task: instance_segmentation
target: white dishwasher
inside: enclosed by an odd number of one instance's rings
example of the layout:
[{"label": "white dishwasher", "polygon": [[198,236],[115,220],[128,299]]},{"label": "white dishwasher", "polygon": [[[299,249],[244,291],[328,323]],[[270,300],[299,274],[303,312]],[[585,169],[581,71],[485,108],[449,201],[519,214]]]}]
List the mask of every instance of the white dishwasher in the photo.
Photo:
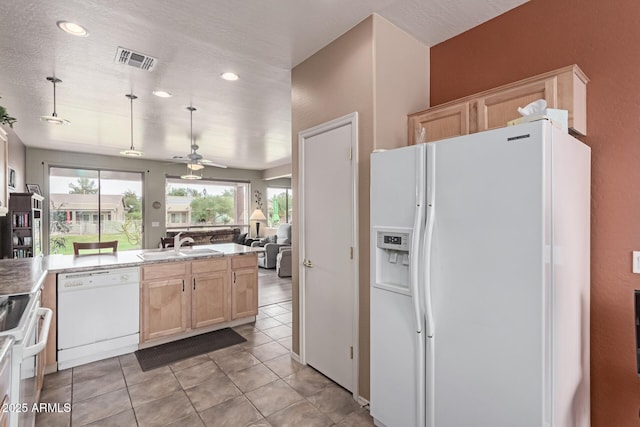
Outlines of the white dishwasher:
[{"label": "white dishwasher", "polygon": [[57,343],[58,369],[65,369],[95,361],[131,352],[138,349],[139,339],[139,303],[140,293],[139,286],[140,272],[139,267],[112,269],[62,274],[58,274],[58,299],[57,304],[58,336]]}]

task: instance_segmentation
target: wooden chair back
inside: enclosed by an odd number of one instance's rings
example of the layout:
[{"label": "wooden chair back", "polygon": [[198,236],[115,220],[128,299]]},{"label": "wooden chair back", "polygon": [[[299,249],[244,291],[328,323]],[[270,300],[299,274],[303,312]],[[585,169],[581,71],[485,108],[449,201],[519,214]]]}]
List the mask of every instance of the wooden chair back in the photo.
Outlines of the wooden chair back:
[{"label": "wooden chair back", "polygon": [[163,248],[167,248],[174,247],[174,239],[172,238],[162,238],[161,236],[161,247]]},{"label": "wooden chair back", "polygon": [[97,250],[107,249],[111,248],[115,254],[117,251],[118,241],[108,241],[104,242],[73,242],[74,251],[74,255],[79,255],[79,250],[92,250],[99,249]]}]

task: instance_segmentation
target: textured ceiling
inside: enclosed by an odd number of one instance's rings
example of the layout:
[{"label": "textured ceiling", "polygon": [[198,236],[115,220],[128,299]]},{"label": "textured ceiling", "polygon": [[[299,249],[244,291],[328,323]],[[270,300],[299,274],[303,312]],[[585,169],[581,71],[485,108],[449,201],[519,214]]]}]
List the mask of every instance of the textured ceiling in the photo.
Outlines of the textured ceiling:
[{"label": "textured ceiling", "polygon": [[[0,29],[0,103],[19,121],[13,128],[27,146],[115,155],[130,145],[130,106],[125,94],[132,92],[140,98],[134,102],[134,145],[145,152],[145,157],[161,160],[189,153],[189,114],[185,107],[191,105],[197,108],[193,118],[194,134],[205,158],[236,168],[264,169],[289,163],[291,152],[290,69],[373,13],[377,13],[430,46],[456,35],[525,2],[521,0],[275,0],[189,0],[185,1],[129,0],[94,1],[80,0],[40,1],[4,1]],[[159,58],[158,64],[152,73],[113,62],[118,45]],[[53,110],[52,85],[44,79],[54,75],[63,81],[57,88],[57,114],[71,121],[70,126],[53,126],[39,121],[38,116],[51,114]],[[89,38],[72,37],[56,27],[58,20],[77,22],[90,30]],[[240,80],[231,83],[218,77],[224,70],[240,74]],[[173,98],[161,99],[150,93],[158,88],[173,93]]]}]

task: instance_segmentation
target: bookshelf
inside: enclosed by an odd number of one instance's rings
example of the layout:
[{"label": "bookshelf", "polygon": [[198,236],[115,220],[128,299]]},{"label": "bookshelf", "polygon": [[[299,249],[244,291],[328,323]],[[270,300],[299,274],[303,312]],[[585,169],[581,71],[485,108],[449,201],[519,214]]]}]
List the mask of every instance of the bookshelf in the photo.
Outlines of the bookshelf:
[{"label": "bookshelf", "polygon": [[9,258],[25,258],[42,255],[42,206],[44,198],[38,194],[24,193],[10,193],[9,198],[9,212],[8,216],[9,222],[9,249],[8,254]]}]

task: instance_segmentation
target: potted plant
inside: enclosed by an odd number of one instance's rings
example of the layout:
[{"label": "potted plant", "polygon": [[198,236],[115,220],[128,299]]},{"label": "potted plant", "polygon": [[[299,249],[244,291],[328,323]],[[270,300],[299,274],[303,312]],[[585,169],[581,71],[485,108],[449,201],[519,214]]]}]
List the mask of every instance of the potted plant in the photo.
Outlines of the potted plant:
[{"label": "potted plant", "polygon": [[14,117],[9,116],[6,110],[3,106],[0,106],[0,124],[4,125],[8,125],[13,128],[13,124],[17,121]]}]

